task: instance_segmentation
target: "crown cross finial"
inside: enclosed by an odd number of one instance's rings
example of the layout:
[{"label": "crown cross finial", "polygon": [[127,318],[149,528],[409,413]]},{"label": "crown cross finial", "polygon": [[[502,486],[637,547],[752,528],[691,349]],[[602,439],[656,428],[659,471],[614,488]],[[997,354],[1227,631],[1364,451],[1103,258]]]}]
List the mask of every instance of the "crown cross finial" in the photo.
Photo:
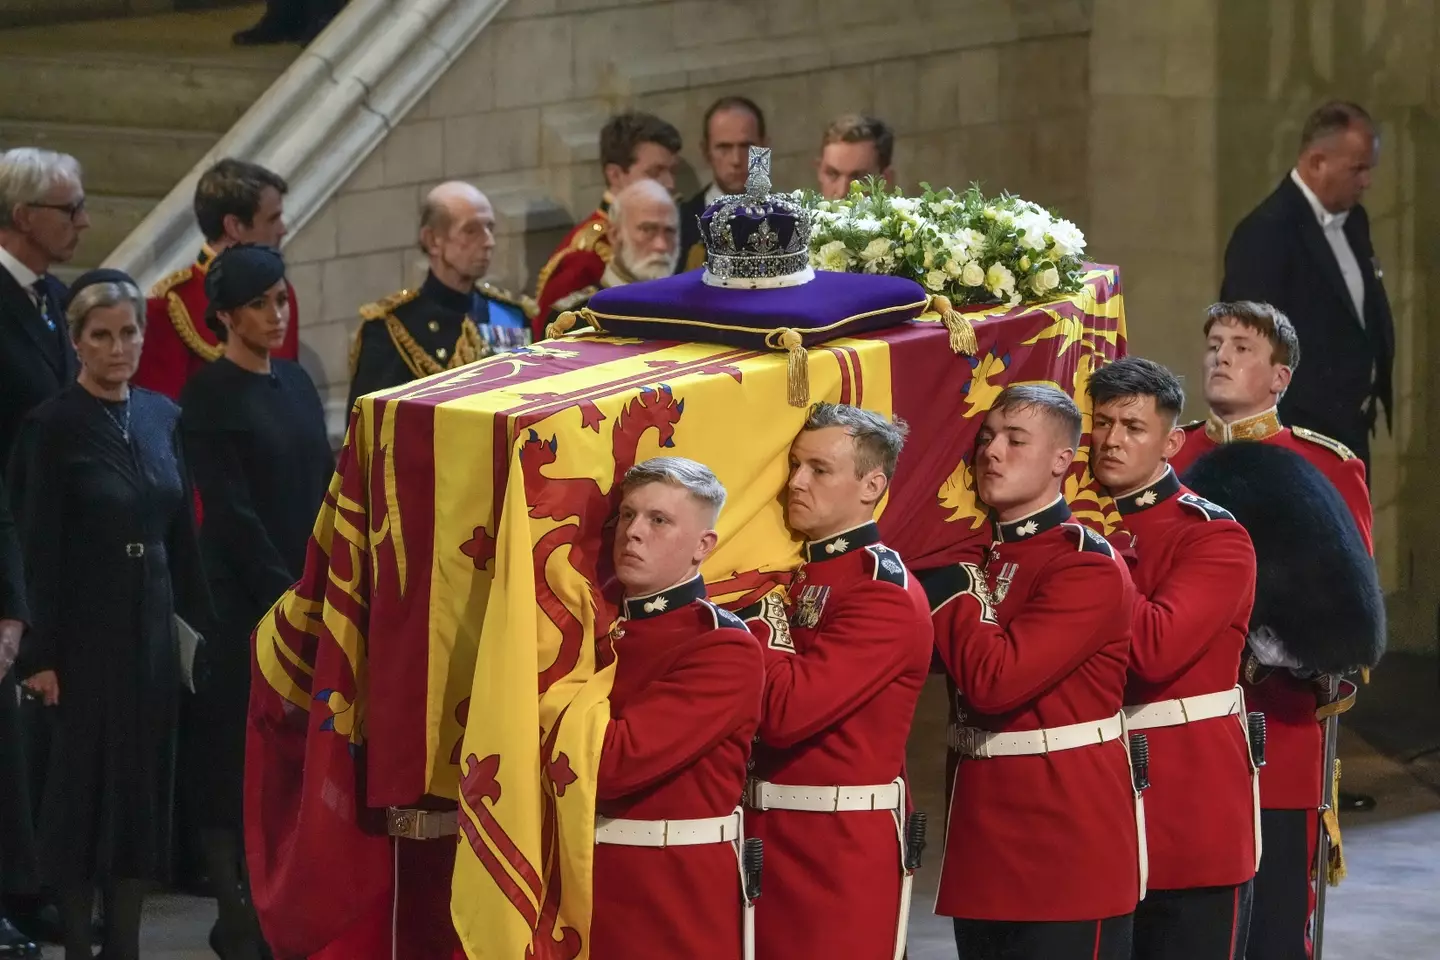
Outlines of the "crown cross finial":
[{"label": "crown cross finial", "polygon": [[746,191],[747,196],[753,199],[762,200],[769,196],[771,189],[771,149],[767,147],[750,146],[749,151]]}]

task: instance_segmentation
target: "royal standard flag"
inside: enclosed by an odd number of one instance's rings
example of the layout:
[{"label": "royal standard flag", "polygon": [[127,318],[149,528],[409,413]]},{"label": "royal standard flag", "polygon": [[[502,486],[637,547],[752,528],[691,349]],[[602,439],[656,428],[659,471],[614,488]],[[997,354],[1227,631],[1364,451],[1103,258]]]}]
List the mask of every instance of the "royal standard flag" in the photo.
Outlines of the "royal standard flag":
[{"label": "royal standard flag", "polygon": [[[257,907],[280,952],[310,953],[334,939],[389,891],[389,846],[379,814],[428,794],[459,801],[452,915],[466,952],[476,958],[587,958],[598,755],[608,714],[609,670],[596,670],[595,643],[614,623],[619,595],[610,560],[619,480],[631,465],[662,453],[686,456],[710,465],[731,494],[719,526],[721,544],[703,569],[713,599],[732,606],[746,605],[786,582],[799,561],[799,543],[785,528],[780,497],[788,472],[788,449],[807,412],[788,405],[785,355],[714,345],[621,339],[588,333],[550,340],[361,400],[310,548],[305,575],[256,629],[256,677],[247,760],[247,843]],[[809,355],[810,395],[905,417],[912,431],[880,520],[883,536],[915,570],[944,564],[987,530],[969,465],[980,417],[1004,385],[1053,384],[1081,401],[1090,372],[1125,349],[1123,302],[1116,268],[1093,267],[1076,295],[1038,306],[967,314],[979,342],[973,357],[952,354],[944,327],[926,320],[814,348]],[[1119,519],[1093,483],[1082,452],[1065,487],[1077,516],[1107,530]]]}]

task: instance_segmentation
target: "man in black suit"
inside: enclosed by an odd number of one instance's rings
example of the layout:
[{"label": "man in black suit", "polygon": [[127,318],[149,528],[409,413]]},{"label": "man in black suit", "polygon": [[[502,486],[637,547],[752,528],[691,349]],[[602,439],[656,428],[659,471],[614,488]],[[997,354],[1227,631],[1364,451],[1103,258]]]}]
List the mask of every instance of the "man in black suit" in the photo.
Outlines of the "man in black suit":
[{"label": "man in black suit", "polygon": [[[0,463],[7,462],[22,420],[34,408],[73,381],[79,369],[64,317],[65,286],[47,273],[52,265],[71,260],[82,232],[89,226],[80,168],[74,157],[30,148],[18,148],[0,155]],[[0,669],[0,892],[32,914],[36,911],[33,830],[23,734],[15,677]],[[37,946],[14,928],[0,908],[0,958],[40,956]],[[0,609],[0,631],[25,617]],[[2,563],[0,572],[12,570],[10,563]]]},{"label": "man in black suit", "polygon": [[744,193],[748,170],[749,147],[767,146],[766,121],[762,110],[754,101],[742,96],[725,96],[712,103],[704,115],[702,145],[713,178],[712,182],[680,205],[680,254],[677,273],[704,266],[706,253],[700,239],[699,217],[709,205],[722,196]]},{"label": "man in black suit", "polygon": [[1319,107],[1304,123],[1297,165],[1271,194],[1237,226],[1227,246],[1220,299],[1266,301],[1287,314],[1305,346],[1305,361],[1280,403],[1280,418],[1289,425],[1309,428],[1344,443],[1369,466],[1369,440],[1377,418],[1377,407],[1383,407],[1387,429],[1391,422],[1394,345],[1393,320],[1372,243],[1367,213],[1360,203],[1378,156],[1378,135],[1368,112],[1354,103],[1335,101]]}]

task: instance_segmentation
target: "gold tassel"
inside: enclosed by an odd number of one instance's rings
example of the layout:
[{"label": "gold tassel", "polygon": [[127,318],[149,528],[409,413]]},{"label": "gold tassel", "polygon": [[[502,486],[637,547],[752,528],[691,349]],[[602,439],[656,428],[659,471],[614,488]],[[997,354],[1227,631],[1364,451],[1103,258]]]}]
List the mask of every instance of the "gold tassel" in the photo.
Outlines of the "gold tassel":
[{"label": "gold tassel", "polygon": [[579,319],[577,313],[573,311],[564,311],[558,315],[557,319],[547,326],[545,331],[547,339],[557,339],[573,328]]},{"label": "gold tassel", "polygon": [[1338,886],[1347,873],[1338,818],[1339,794],[1341,770],[1341,761],[1336,757],[1331,782],[1330,804],[1322,816],[1322,825],[1327,834],[1329,842],[1329,854],[1328,861],[1324,866],[1326,873],[1326,881],[1329,886]]},{"label": "gold tassel", "polygon": [[800,333],[790,327],[777,331],[780,346],[788,352],[788,401],[790,405],[803,408],[809,405],[810,397],[808,371],[808,356]]},{"label": "gold tassel", "polygon": [[970,321],[957,311],[947,297],[937,294],[931,296],[924,312],[936,312],[949,333],[949,345],[953,352],[960,355],[973,356],[978,352],[978,344],[974,328]]}]

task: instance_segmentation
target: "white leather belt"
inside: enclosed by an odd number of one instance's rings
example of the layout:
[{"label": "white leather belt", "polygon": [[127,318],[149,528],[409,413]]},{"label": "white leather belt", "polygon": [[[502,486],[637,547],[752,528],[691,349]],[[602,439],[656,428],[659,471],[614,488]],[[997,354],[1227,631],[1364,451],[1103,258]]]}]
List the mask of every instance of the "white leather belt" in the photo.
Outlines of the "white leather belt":
[{"label": "white leather belt", "polygon": [[1134,731],[1182,725],[1203,720],[1233,715],[1243,715],[1243,699],[1239,686],[1228,690],[1210,694],[1168,700],[1152,703],[1124,707],[1128,730]]},{"label": "white leather belt", "polygon": [[596,843],[628,846],[660,848],[737,842],[741,837],[741,814],[737,812],[721,817],[692,819],[644,820],[597,817],[595,835]]},{"label": "white leather belt", "polygon": [[752,779],[747,783],[745,801],[748,807],[760,811],[773,809],[828,813],[879,810],[894,811],[900,809],[902,798],[901,787],[895,782],[880,785],[858,786],[815,786],[783,785]]},{"label": "white leather belt", "polygon": [[1121,738],[1125,727],[1123,712],[1102,720],[1034,730],[996,733],[974,728],[951,725],[949,729],[949,747],[967,758],[978,759],[1008,756],[1042,755],[1100,744]]}]

